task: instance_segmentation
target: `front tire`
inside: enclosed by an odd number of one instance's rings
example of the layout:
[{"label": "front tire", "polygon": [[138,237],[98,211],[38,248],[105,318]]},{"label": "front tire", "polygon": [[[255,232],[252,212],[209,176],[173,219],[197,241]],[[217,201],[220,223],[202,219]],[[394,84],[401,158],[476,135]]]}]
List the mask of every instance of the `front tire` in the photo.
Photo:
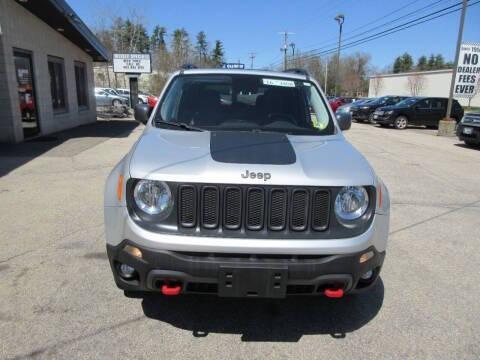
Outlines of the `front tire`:
[{"label": "front tire", "polygon": [[368,122],[371,124],[375,124],[374,115],[375,114],[371,113],[368,118]]},{"label": "front tire", "polygon": [[394,127],[399,130],[403,130],[407,128],[408,124],[408,120],[407,117],[403,116],[399,116],[395,119],[394,123]]}]

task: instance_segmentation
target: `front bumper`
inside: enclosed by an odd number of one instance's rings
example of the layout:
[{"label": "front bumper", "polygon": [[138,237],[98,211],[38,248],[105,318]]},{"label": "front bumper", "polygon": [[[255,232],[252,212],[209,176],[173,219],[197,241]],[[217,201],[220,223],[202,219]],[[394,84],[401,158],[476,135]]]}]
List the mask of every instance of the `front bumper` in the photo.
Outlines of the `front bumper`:
[{"label": "front bumper", "polygon": [[369,110],[366,110],[359,109],[355,110],[351,110],[352,116],[353,119],[360,120],[368,120],[370,115],[373,111]]},{"label": "front bumper", "polygon": [[[466,141],[470,143],[473,143],[480,144],[480,127],[478,126],[472,126],[467,124],[459,123],[457,127],[457,134],[458,138],[462,141]],[[471,134],[465,134],[465,128],[471,128]]]},{"label": "front bumper", "polygon": [[[164,284],[175,284],[183,294],[215,294],[228,297],[263,297],[280,298],[289,295],[322,295],[325,289],[341,289],[346,293],[357,292],[370,288],[378,278],[386,252],[379,252],[374,247],[355,253],[343,255],[323,255],[313,256],[266,254],[250,255],[219,253],[184,252],[151,249],[140,246],[126,239],[118,245],[107,245],[107,253],[117,286],[127,292],[159,292]],[[126,264],[134,268],[136,273],[133,279],[126,280],[119,275],[119,264]],[[123,250],[126,245],[136,246],[142,253],[142,259],[138,258]],[[371,252],[375,255],[366,262],[359,263],[360,255]],[[361,275],[371,270],[373,275],[367,280],[362,280]]]},{"label": "front bumper", "polygon": [[375,123],[382,124],[393,124],[394,120],[394,115],[392,114],[387,115],[385,114],[380,115],[375,113],[374,114],[374,119]]}]

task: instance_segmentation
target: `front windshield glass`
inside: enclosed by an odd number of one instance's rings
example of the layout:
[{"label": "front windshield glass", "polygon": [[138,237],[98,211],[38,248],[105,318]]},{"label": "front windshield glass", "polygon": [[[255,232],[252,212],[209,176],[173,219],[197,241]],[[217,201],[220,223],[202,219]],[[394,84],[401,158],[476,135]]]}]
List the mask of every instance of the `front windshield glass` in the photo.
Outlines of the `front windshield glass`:
[{"label": "front windshield glass", "polygon": [[408,106],[412,105],[418,101],[418,99],[416,98],[408,98],[404,100],[403,100],[396,104],[396,106],[400,107],[404,106]]},{"label": "front windshield glass", "polygon": [[168,89],[160,107],[155,116],[155,122],[161,127],[160,121],[185,124],[189,126],[205,130],[220,131],[271,131],[302,135],[334,135],[335,129],[326,106],[314,84],[310,82],[290,79],[256,75],[180,75],[174,79]]},{"label": "front windshield glass", "polygon": [[389,98],[391,97],[385,96],[378,98],[374,100],[369,103],[370,104],[374,105],[383,104],[389,100],[387,99],[391,99]]}]

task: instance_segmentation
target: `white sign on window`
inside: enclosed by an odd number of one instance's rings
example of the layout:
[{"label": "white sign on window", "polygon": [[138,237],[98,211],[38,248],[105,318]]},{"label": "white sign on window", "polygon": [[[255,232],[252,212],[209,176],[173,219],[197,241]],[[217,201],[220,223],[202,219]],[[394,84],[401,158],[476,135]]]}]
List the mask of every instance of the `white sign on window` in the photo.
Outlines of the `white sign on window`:
[{"label": "white sign on window", "polygon": [[151,73],[151,59],[150,54],[113,54],[113,71],[116,73]]},{"label": "white sign on window", "polygon": [[461,45],[454,90],[454,97],[473,97],[477,92],[477,87],[479,86],[480,74],[480,44],[470,43],[464,43]]}]

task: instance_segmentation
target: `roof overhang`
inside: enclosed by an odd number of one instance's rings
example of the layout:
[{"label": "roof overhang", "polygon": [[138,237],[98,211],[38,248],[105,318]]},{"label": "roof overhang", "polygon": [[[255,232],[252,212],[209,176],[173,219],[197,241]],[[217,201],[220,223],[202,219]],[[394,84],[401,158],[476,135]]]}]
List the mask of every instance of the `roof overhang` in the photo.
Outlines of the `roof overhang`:
[{"label": "roof overhang", "polygon": [[16,0],[17,3],[25,8],[48,25],[61,34],[91,56],[94,61],[103,62],[108,61],[108,52],[98,39],[67,3],[63,0]]}]

